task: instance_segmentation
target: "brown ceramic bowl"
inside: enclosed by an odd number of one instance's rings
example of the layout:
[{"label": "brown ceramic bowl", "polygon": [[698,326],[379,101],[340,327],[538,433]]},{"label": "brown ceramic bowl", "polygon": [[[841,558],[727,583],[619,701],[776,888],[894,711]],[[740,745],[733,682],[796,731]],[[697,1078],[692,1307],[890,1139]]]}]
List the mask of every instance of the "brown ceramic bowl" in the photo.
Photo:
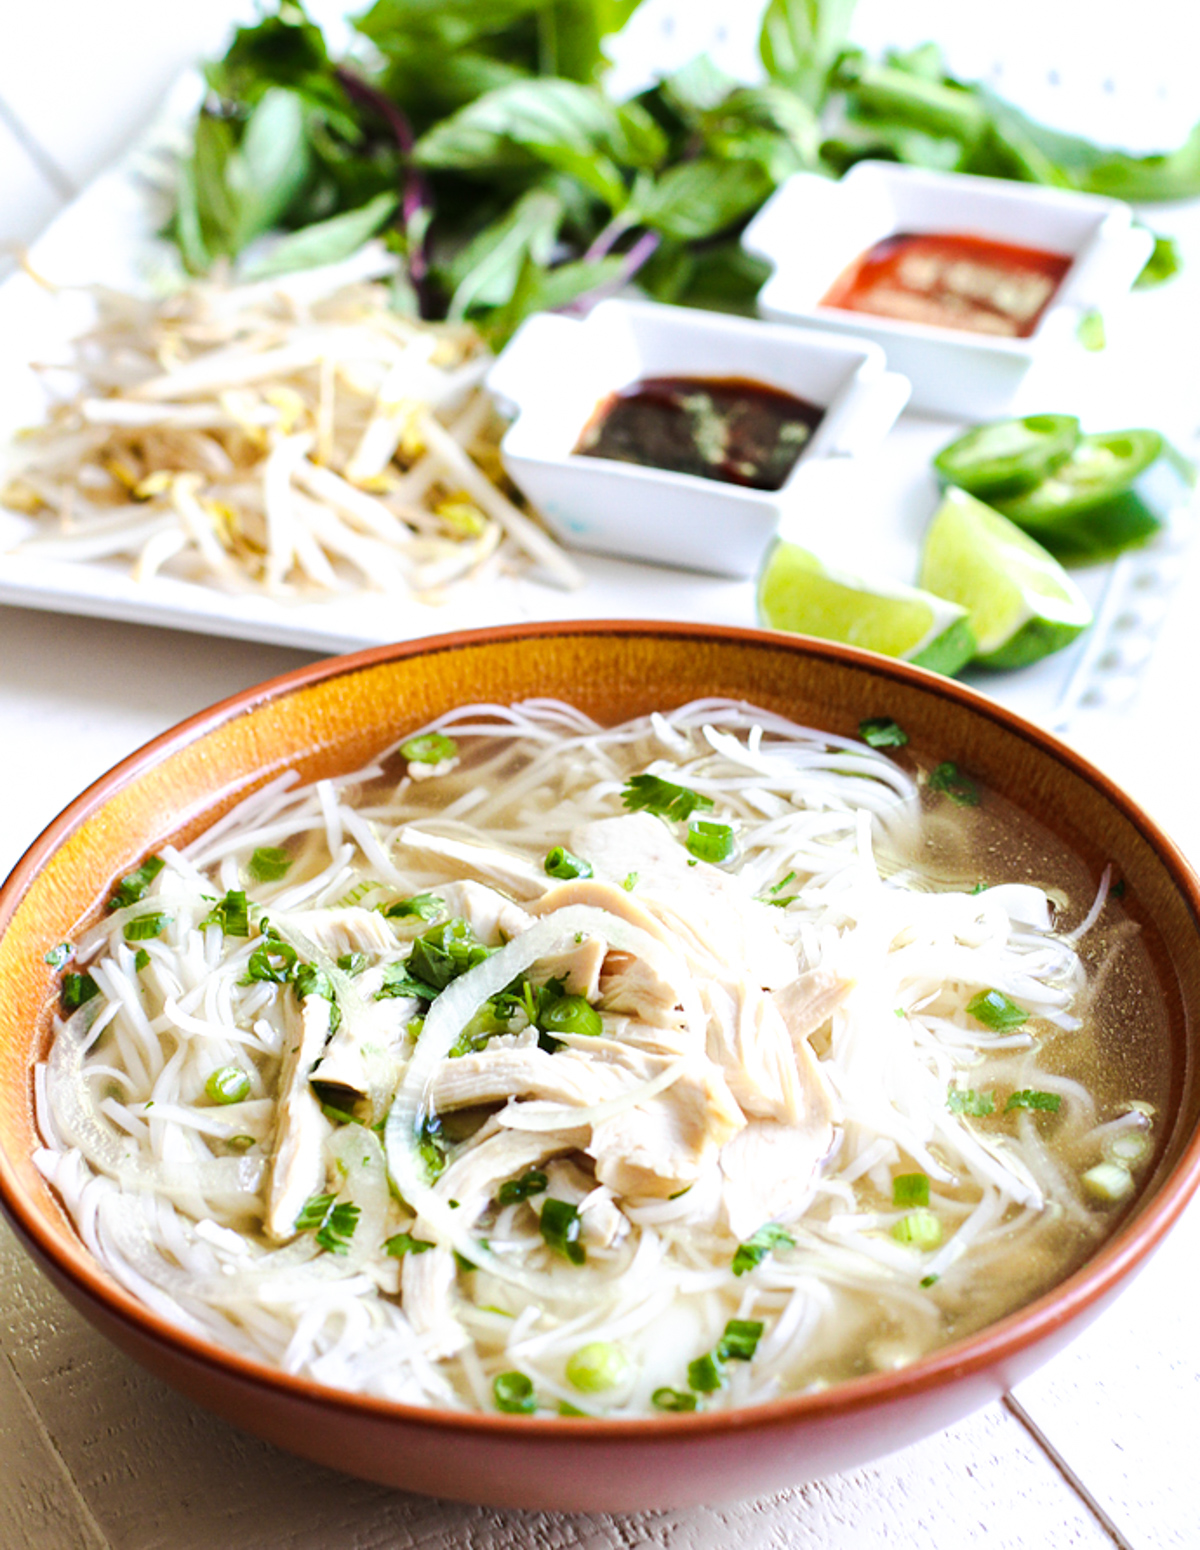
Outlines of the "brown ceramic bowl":
[{"label": "brown ceramic bowl", "polygon": [[[1200,947],[1197,880],[1177,851],[1122,792],[1062,744],[961,686],[894,662],[837,646],[757,632],[679,625],[595,623],[521,626],[388,647],[318,664],[231,699],[148,744],[83,794],[34,844],[0,893],[0,1191],[6,1213],[31,1254],[69,1300],[120,1347],[193,1399],[241,1427],[314,1460],[394,1486],[486,1504],[582,1510],[660,1507],[752,1496],[863,1463],[953,1422],[1023,1378],[1085,1325],[1150,1254],[1194,1190],[1200,1175]],[[292,766],[308,779],[355,768],[415,727],[458,703],[552,694],[609,721],[710,694],[742,697],[829,731],[853,735],[861,717],[885,712],[903,723],[917,747],[955,761],[1032,813],[1082,855],[1095,875],[1110,861],[1127,883],[1126,905],[1142,925],[1169,1015],[1173,1080],[1159,1163],[1118,1233],[1051,1293],[976,1335],[901,1370],[743,1411],[606,1422],[448,1413],[351,1396],[281,1373],[180,1332],[133,1299],[92,1260],[30,1159],[36,1144],[30,1070],[46,1045],[54,979],[42,953],[97,913],[115,878],[164,841],[190,838],[257,784]]]}]

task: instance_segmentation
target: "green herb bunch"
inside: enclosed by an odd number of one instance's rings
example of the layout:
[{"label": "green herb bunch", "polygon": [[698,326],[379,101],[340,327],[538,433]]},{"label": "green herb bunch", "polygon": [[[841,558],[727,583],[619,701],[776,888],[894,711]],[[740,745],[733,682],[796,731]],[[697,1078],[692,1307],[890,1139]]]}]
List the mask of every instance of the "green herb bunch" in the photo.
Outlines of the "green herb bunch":
[{"label": "green herb bunch", "polygon": [[[379,232],[405,261],[399,303],[429,318],[471,319],[498,345],[531,313],[607,293],[632,280],[657,300],[748,312],[767,271],[739,245],[740,230],[779,183],[799,169],[839,174],[860,158],[874,157],[1148,201],[1200,195],[1200,127],[1172,154],[1138,158],[1043,128],[981,86],[952,78],[935,44],[876,60],[847,45],[854,0],[770,0],[760,36],[764,83],[742,86],[702,57],[623,103],[604,91],[605,42],[625,25],[639,0],[379,0],[355,20],[354,56],[337,61],[298,0],[276,0],[276,10],[237,32],[225,57],[207,68],[208,93],[181,168],[176,209],[169,229],[190,272],[238,258],[266,231],[287,233],[266,255],[239,265],[246,278],[340,260]],[[1146,284],[1168,277],[1178,264],[1171,243],[1161,240],[1145,271]]]}]

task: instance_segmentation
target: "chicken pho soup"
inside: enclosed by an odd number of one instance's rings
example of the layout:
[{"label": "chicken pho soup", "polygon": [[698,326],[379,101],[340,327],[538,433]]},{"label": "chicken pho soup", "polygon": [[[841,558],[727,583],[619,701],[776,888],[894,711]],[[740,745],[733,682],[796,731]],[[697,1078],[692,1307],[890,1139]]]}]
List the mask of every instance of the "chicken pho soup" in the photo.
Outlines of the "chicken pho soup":
[{"label": "chicken pho soup", "polygon": [[862,742],[814,733],[742,704],[712,699],[606,730],[557,701],[466,708],[442,719],[367,770],[307,787],[287,775],[262,788],[183,851],[168,847],[118,882],[102,923],[47,955],[62,969],[63,1014],[37,1084],[42,1168],[89,1247],[119,1282],[180,1327],[324,1384],[407,1403],[528,1414],[634,1416],[748,1405],[904,1364],[1013,1310],[1064,1277],[1112,1228],[1152,1156],[1165,1083],[1163,1014],[1146,951],[1109,875],[1098,877],[1036,825],[955,767],[915,758],[894,722],[864,722]]}]

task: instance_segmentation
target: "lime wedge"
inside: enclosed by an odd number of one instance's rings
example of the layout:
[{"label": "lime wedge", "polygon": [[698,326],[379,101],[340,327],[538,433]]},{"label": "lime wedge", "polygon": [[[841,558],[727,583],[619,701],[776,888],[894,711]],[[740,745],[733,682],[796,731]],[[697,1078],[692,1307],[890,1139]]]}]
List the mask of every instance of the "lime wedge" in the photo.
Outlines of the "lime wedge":
[{"label": "lime wedge", "polygon": [[1013,668],[1025,666],[1069,644],[1092,622],[1092,613],[1082,593],[1056,560],[1015,524],[960,489],[950,489],[926,532],[919,579],[923,587],[966,608],[978,645],[977,660],[990,667]]},{"label": "lime wedge", "polygon": [[975,653],[976,645],[964,606],[890,580],[875,578],[870,580],[828,567],[814,554],[792,543],[779,540],[769,554],[758,583],[758,616],[766,627],[812,635],[897,657],[948,675],[956,673]]}]

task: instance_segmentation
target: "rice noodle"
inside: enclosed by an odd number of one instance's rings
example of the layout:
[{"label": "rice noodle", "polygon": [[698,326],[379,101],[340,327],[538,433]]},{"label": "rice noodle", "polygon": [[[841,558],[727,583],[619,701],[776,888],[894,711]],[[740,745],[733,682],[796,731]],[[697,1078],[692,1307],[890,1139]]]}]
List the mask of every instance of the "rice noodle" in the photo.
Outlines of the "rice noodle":
[{"label": "rice noodle", "polygon": [[[36,1084],[40,1169],[59,1192],[85,1243],[132,1293],[182,1327],[324,1383],[411,1403],[489,1408],[498,1373],[527,1375],[543,1404],[565,1403],[590,1415],[643,1416],[660,1388],[678,1389],[732,1318],[764,1325],[753,1362],[729,1361],[706,1407],[764,1402],[788,1391],[908,1360],[1049,1285],[1110,1223],[1080,1187],[1080,1171],[1110,1154],[1133,1169],[1151,1158],[1152,1103],[1112,1102],[1055,1064],[1059,1041],[1086,1036],[1103,983],[1138,942],[1103,879],[1079,926],[1057,934],[1047,888],[1013,878],[972,894],[925,874],[923,776],[850,739],[810,732],[741,702],[707,699],[606,730],[572,706],[543,700],[459,708],[424,729],[456,739],[460,755],[411,777],[395,757],[303,789],[289,773],[262,786],[166,863],[139,900],[123,900],[76,943],[71,971],[89,974],[97,994],[62,1024]],[[685,854],[686,824],[626,814],[621,795],[632,774],[656,776],[712,801],[701,813],[736,835],[736,856],[724,867]],[[611,833],[658,836],[633,870],[571,883],[556,906],[545,856]],[[490,949],[433,993],[408,966],[416,942],[458,914],[477,924]],[[837,990],[787,1051],[796,1069],[780,1077],[767,1054],[789,986],[810,980]],[[625,1353],[628,1371],[609,1391],[581,1394],[567,1375],[572,1355],[597,1341]],[[598,1024],[547,1038],[539,1019],[575,973]],[[941,1241],[909,1241],[903,1176],[921,1176]],[[333,997],[316,1066],[295,1065],[311,998]],[[829,1131],[809,1161],[781,1166],[752,1147],[820,1132]],[[981,990],[1001,996],[1018,1021],[989,1027],[968,1009]],[[396,428],[380,418],[361,428],[360,461],[382,457]],[[294,1153],[299,1192],[280,1229],[270,1226]],[[544,1214],[549,1199],[585,1253],[576,1265]],[[761,1225],[778,1234],[738,1273],[739,1246]],[[737,1188],[764,1202],[761,1215],[734,1232]],[[993,1114],[951,1104],[947,1092],[997,1094]],[[246,894],[247,936],[221,914]],[[1038,1105],[1004,1116],[1004,1094],[1032,1094]],[[461,1105],[455,1083],[476,1081],[487,1098]],[[737,1187],[739,1147],[755,1160]],[[1080,953],[1096,937],[1091,979]]]}]

